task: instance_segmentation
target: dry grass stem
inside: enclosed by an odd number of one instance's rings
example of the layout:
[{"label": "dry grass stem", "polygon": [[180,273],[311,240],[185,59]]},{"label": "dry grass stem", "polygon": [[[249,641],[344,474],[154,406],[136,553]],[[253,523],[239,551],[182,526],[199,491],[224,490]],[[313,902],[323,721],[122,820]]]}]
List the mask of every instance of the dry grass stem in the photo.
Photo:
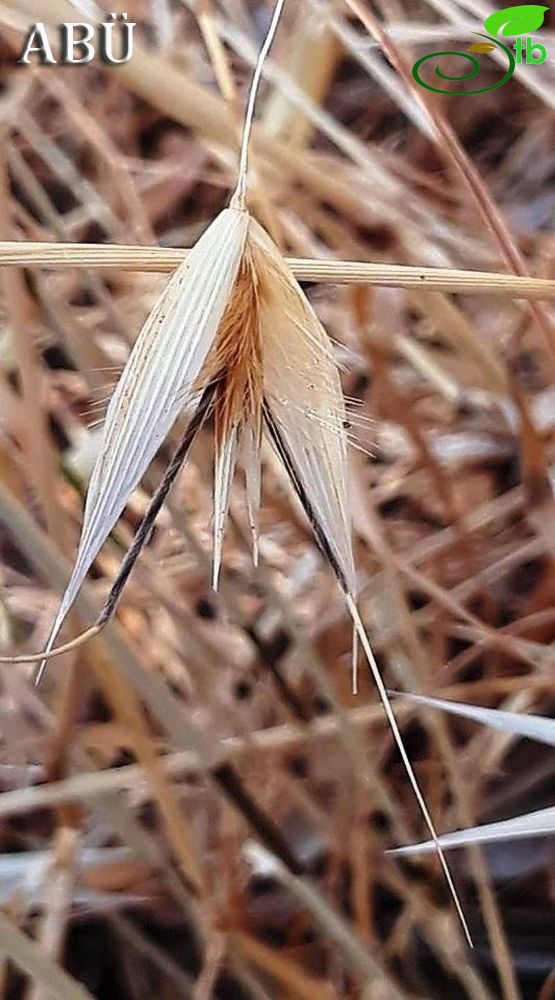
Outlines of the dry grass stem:
[{"label": "dry grass stem", "polygon": [[[463,294],[507,295],[513,298],[548,301],[555,298],[555,280],[448,268],[418,267],[345,260],[286,258],[287,264],[298,281],[325,283],[373,285],[384,287],[438,291]],[[107,270],[114,268],[121,270],[168,273],[176,270],[187,257],[188,251],[158,247],[86,245],[55,243],[16,243],[0,242],[0,266],[20,265],[52,269],[79,267]]]}]

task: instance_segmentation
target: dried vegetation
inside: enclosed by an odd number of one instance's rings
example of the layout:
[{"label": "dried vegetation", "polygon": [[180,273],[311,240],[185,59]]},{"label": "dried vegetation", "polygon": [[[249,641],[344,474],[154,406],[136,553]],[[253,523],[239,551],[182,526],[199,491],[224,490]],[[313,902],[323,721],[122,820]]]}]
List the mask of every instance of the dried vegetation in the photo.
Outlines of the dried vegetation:
[{"label": "dried vegetation", "polygon": [[[264,449],[260,565],[254,569],[241,474],[232,491],[219,594],[211,592],[213,427],[205,426],[129,582],[115,622],[103,637],[55,661],[37,691],[31,666],[2,667],[0,698],[0,988],[4,997],[209,998],[553,997],[553,880],[548,840],[502,841],[449,856],[477,947],[466,950],[434,855],[398,859],[384,852],[426,834],[369,676],[361,671],[359,695],[350,693],[351,628],[338,590],[270,448]],[[478,98],[433,98],[412,89],[408,66],[437,42],[466,39],[487,5],[467,0],[378,0],[373,4],[289,0],[262,90],[254,139],[250,207],[289,258],[334,343],[351,412],[351,495],[361,611],[389,687],[514,712],[548,714],[553,707],[555,338],[553,323],[553,63],[521,69],[510,84]],[[244,93],[271,12],[265,4],[126,0],[125,8],[141,25],[134,60],[123,68],[15,69],[22,27],[81,19],[65,0],[5,0],[0,6],[0,264],[2,296],[0,335],[0,641],[5,652],[42,649],[74,558],[87,482],[99,444],[98,423],[134,339],[168,271],[226,204],[234,185]],[[423,791],[440,832],[487,823],[547,807],[554,758],[550,748],[403,700],[397,714]],[[95,563],[70,620],[74,634],[93,621],[180,433],[175,428]]]}]

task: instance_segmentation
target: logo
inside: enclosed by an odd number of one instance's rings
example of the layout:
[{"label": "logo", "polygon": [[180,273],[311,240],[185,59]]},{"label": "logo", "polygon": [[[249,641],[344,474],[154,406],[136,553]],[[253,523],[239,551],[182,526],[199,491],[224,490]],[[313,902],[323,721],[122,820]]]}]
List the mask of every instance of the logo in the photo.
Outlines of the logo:
[{"label": "logo", "polygon": [[19,65],[30,65],[32,56],[40,65],[82,65],[94,61],[97,48],[101,58],[106,64],[117,65],[129,62],[133,53],[133,34],[136,24],[128,20],[128,13],[111,13],[107,21],[97,26],[97,39],[95,39],[95,27],[89,24],[72,22],[60,24],[57,42],[52,46],[45,24],[41,22],[35,23],[30,29],[26,37],[23,50],[17,61]]},{"label": "logo", "polygon": [[[545,62],[547,55],[546,47],[530,37],[530,33],[540,28],[543,24],[547,7],[533,4],[516,6],[497,11],[489,16],[484,23],[485,30],[491,34],[473,32],[483,40],[471,44],[465,52],[448,51],[435,53],[424,56],[415,63],[412,72],[414,78],[419,85],[435,93],[463,96],[484,93],[498,88],[511,79],[518,64],[539,65]],[[439,67],[435,67],[435,74],[440,80],[458,84],[475,79],[482,68],[480,62],[474,53],[480,55],[493,52],[498,50],[508,61],[508,68],[502,79],[489,86],[473,90],[447,89],[434,86],[420,76],[421,67],[429,60],[444,56],[458,56],[468,61],[472,67],[469,72],[461,76],[448,76]],[[512,47],[505,45],[497,36],[517,38]],[[523,34],[529,36],[524,39]]]}]

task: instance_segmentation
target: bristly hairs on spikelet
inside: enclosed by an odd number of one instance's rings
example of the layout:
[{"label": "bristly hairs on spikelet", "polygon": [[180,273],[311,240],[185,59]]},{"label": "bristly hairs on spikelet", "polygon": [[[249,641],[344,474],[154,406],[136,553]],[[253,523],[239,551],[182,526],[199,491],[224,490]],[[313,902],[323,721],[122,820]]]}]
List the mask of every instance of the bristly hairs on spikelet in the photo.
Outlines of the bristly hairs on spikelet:
[{"label": "bristly hairs on spikelet", "polygon": [[[228,306],[221,321],[213,348],[201,375],[204,385],[215,384],[214,408],[215,452],[213,587],[217,590],[221,565],[223,543],[231,488],[239,439],[247,427],[253,441],[260,442],[260,434],[263,394],[263,382],[258,287],[258,280],[247,238],[239,272]],[[258,501],[248,504],[253,538],[253,551],[257,553],[258,537],[257,514]],[[252,467],[246,466],[247,494],[253,497]],[[259,444],[251,457],[259,467]]]},{"label": "bristly hairs on spikelet", "polygon": [[[230,492],[239,440],[245,436],[249,517],[256,549],[260,438],[263,425],[282,462],[323,553],[344,592],[355,635],[362,646],[402,760],[440,861],[468,942],[472,943],[458,896],[429,813],[410,762],[357,605],[347,484],[347,421],[338,370],[327,335],[275,244],[248,212],[246,204],[249,147],[257,93],[264,65],[285,1],[277,0],[269,29],[254,72],[246,111],[236,190],[229,205],[209,227],[167,285],[141,331],[108,408],[101,450],[90,482],[76,563],[44,654],[0,660],[4,662],[43,661],[74,648],[100,632],[114,612],[126,580],[208,411],[213,408],[216,431],[214,569],[213,583],[217,585]],[[200,397],[196,410],[141,523],[96,624],[76,640],[54,649],[53,644],[89,569],[158,448],[187,402]]]}]

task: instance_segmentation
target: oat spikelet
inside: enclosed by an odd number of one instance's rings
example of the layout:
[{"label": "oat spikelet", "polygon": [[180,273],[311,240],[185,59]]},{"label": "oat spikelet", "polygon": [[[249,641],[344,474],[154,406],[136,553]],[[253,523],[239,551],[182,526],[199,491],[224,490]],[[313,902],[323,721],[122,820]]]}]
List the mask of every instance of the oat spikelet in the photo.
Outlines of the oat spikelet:
[{"label": "oat spikelet", "polygon": [[[167,284],[140,332],[109,405],[100,450],[89,486],[77,559],[45,650],[48,654],[93,562],[155,454],[180,413],[191,400],[201,370],[211,349],[239,270],[248,223],[246,213],[227,208],[217,217]],[[44,668],[44,659],[39,670],[38,681]]]},{"label": "oat spikelet", "polygon": [[[438,854],[466,936],[470,937],[458,897],[430,816],[409,759],[357,605],[347,485],[346,412],[337,368],[326,333],[273,241],[246,210],[248,151],[256,94],[265,57],[275,33],[284,0],[277,0],[270,28],[257,63],[250,92],[241,151],[238,184],[229,209],[218,216],[167,285],[138,338],[110,403],[100,452],[88,492],[78,557],[41,662],[77,645],[99,632],[112,616],[131,569],[209,408],[214,407],[216,437],[214,582],[217,586],[231,484],[239,445],[244,437],[248,506],[255,551],[257,547],[257,513],[259,498],[259,442],[263,427],[279,456],[313,529],[317,542],[343,590],[356,635],[363,649],[408,776]],[[96,625],[76,640],[54,651],[53,644],[93,561],[176,418],[195,394],[200,397],[198,407],[136,534]],[[30,662],[38,657],[17,657],[7,662]]]},{"label": "oat spikelet", "polygon": [[[239,427],[239,383],[250,389],[253,402],[255,381],[247,371],[248,359],[252,360],[252,337],[243,333],[243,321],[248,322],[256,286],[249,255],[243,253],[249,221],[246,205],[249,148],[256,98],[265,59],[275,35],[285,0],[277,0],[251,82],[241,146],[237,186],[229,207],[216,218],[169,281],[139,335],[108,408],[100,451],[89,486],[77,559],[43,654],[31,656],[0,658],[0,662],[40,662],[37,680],[39,684],[47,660],[77,647],[98,633],[114,612],[125,582],[160,508],[160,490],[166,495],[179,470],[178,456],[183,463],[191,442],[178,448],[174,460],[137,533],[141,545],[134,543],[120,570],[97,623],[74,641],[54,649],[55,640],[97,555],[159,447],[178,416],[206,379],[214,378],[218,392],[217,409],[216,536],[214,577],[216,582]],[[214,359],[233,364],[232,379],[213,363]],[[259,439],[255,423],[247,421],[255,441]],[[248,492],[251,504],[256,491],[251,485]],[[252,471],[252,451],[248,466]],[[220,346],[213,350],[217,338]]]}]

